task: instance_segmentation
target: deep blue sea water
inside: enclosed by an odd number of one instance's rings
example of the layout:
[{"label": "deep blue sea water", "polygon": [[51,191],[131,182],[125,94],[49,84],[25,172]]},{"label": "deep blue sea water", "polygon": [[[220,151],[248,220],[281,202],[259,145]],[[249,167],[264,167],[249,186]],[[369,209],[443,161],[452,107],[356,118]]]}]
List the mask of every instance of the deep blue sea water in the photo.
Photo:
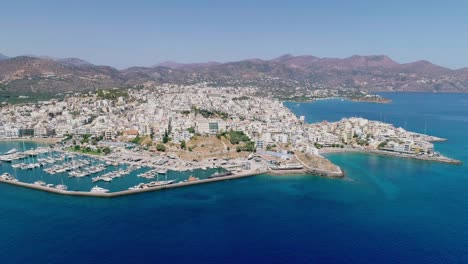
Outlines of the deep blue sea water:
[{"label": "deep blue sea water", "polygon": [[[112,199],[67,197],[0,184],[0,263],[252,263],[468,263],[468,165],[457,166],[361,154],[335,154],[328,157],[344,169],[347,175],[346,179],[329,179],[313,176],[262,176]],[[334,121],[346,116],[358,116],[390,122],[396,125],[446,138],[447,142],[436,144],[436,148],[446,155],[468,162],[468,95],[450,94],[384,94],[394,102],[386,105],[344,102],[338,100],[299,104],[291,103],[287,104],[297,115],[305,115],[308,122],[324,120]]]}]

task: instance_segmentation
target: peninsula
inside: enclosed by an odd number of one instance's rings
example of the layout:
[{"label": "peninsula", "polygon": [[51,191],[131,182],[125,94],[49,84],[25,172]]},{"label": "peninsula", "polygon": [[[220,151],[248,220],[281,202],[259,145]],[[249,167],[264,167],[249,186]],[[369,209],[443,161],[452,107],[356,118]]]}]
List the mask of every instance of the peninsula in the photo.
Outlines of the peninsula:
[{"label": "peninsula", "polygon": [[[114,178],[127,177],[141,168],[148,168],[147,172],[138,174],[141,179],[152,179],[158,176],[167,176],[167,171],[191,171],[213,169],[218,171],[206,178],[201,179],[195,174],[185,179],[170,179],[142,182],[125,190],[109,192],[105,189],[97,186],[90,190],[68,191],[66,184],[54,185],[38,180],[30,183],[20,182],[10,173],[2,174],[0,182],[62,194],[110,197],[237,178],[261,174],[299,174],[304,173],[334,177],[344,177],[344,172],[321,154],[339,151],[354,151],[457,164],[461,162],[444,156],[435,150],[433,142],[445,139],[404,130],[386,123],[353,117],[334,122],[307,123],[304,116],[296,116],[277,99],[259,96],[253,87],[212,87],[206,84],[188,85],[173,85],[167,84],[150,89],[115,89],[69,94],[62,99],[54,99],[31,104],[12,105],[4,104],[0,109],[0,140],[22,140],[59,138],[59,142],[49,147],[3,153],[0,160],[16,170],[42,170],[50,174],[83,178],[93,182],[106,182],[110,184]],[[110,167],[124,165],[125,169],[118,169],[102,172]]]}]

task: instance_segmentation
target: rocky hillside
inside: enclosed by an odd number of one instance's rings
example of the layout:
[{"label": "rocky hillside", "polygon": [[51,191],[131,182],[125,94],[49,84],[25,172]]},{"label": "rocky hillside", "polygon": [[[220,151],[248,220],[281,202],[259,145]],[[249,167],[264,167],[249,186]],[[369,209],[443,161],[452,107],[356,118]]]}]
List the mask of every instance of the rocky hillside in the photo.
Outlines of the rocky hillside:
[{"label": "rocky hillside", "polygon": [[468,92],[468,68],[453,70],[435,65],[427,61],[420,61],[404,64],[399,63],[386,56],[354,56],[344,59],[286,55],[270,60],[252,59],[234,62],[222,63],[215,62],[186,64],[167,62],[151,67],[132,67],[121,71],[107,66],[97,66],[85,61],[73,58],[64,59],[41,58],[24,56],[11,58],[0,55],[0,90],[10,92],[51,92],[82,91],[99,88],[154,86],[161,83],[190,84],[201,82],[209,82],[215,85],[233,85],[238,86],[253,85],[268,90],[284,93],[300,90],[331,89],[339,88],[350,89],[364,89],[370,91],[413,91],[436,92]]},{"label": "rocky hillside", "polygon": [[50,59],[45,59],[22,56],[0,61],[0,88],[7,92],[18,93],[38,92],[39,93],[53,93],[71,91],[81,91],[104,87],[118,87],[124,85],[125,81],[118,70],[107,66],[97,66],[85,63],[76,63],[76,61],[57,61]]},{"label": "rocky hillside", "polygon": [[400,64],[385,56],[353,56],[345,59],[325,58],[319,58],[311,56],[294,56],[286,55],[275,59],[266,61],[258,59],[227,63],[194,69],[179,66],[177,70],[185,70],[203,80],[233,83],[239,82],[244,83],[256,83],[266,86],[270,86],[275,84],[289,87],[332,88],[340,87],[347,88],[361,88],[373,91],[419,91],[442,92],[468,92],[468,75],[466,70],[455,71],[432,64],[426,61],[421,61],[405,64]]}]

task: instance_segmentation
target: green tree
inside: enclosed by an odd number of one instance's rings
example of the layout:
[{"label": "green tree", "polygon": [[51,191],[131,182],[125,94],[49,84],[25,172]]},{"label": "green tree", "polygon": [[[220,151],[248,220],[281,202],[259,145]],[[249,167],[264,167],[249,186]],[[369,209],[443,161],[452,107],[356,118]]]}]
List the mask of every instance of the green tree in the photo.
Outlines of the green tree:
[{"label": "green tree", "polygon": [[161,152],[165,152],[166,150],[166,148],[164,144],[160,143],[156,145],[156,150]]},{"label": "green tree", "polygon": [[235,131],[231,130],[229,133],[230,141],[231,144],[235,145],[240,143],[241,142],[249,142],[250,140],[248,136],[243,133],[245,132],[239,131]]},{"label": "green tree", "polygon": [[106,147],[102,150],[105,155],[107,155],[111,153],[111,151],[109,147]]},{"label": "green tree", "polygon": [[170,140],[168,131],[166,130],[163,136],[163,142],[164,144],[168,142],[170,141],[168,140]]},{"label": "green tree", "polygon": [[142,139],[138,134],[134,139],[131,140],[132,143],[136,144],[140,144],[140,143]]},{"label": "green tree", "polygon": [[387,142],[382,142],[378,145],[378,149],[382,149],[381,148],[385,147]]},{"label": "green tree", "polygon": [[172,131],[172,120],[170,117],[168,125],[168,133],[169,135]]},{"label": "green tree", "polygon": [[185,151],[186,147],[186,143],[183,139],[183,141],[181,141],[180,145],[181,149],[184,149]]}]

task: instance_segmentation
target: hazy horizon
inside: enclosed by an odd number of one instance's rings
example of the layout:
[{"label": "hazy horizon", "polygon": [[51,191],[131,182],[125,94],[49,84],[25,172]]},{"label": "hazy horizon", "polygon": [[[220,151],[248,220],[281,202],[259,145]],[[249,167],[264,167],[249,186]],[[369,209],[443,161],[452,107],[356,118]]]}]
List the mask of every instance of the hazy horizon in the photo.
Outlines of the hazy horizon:
[{"label": "hazy horizon", "polygon": [[83,59],[95,64],[112,66],[120,69],[133,66],[148,66],[167,61],[190,63],[214,61],[225,62],[254,58],[271,59],[286,54],[341,58],[357,55],[386,55],[400,63],[426,60],[444,67],[455,69],[468,67],[468,56],[463,45],[468,41],[467,19],[464,10],[468,10],[468,2],[454,0],[450,3],[428,3],[424,1],[405,2],[401,0],[383,3],[367,0],[349,2],[335,0],[326,2],[294,1],[283,3],[264,1],[253,3],[242,1],[223,3],[216,1],[199,1],[195,3],[183,1],[135,1],[131,3],[123,1],[102,1],[98,3],[87,0],[74,3],[48,0],[43,2],[19,1],[4,4],[0,22],[3,26],[0,53],[9,56],[31,54],[61,58],[72,57]]},{"label": "hazy horizon", "polygon": [[[247,60],[256,59],[264,60],[266,61],[275,59],[283,56],[290,55],[295,57],[300,56],[314,56],[323,59],[327,58],[332,59],[344,59],[349,58],[353,56],[387,56],[396,62],[401,64],[410,63],[418,61],[428,61],[428,60],[424,58],[412,61],[403,61],[395,60],[392,56],[385,54],[355,54],[344,57],[340,57],[326,56],[323,57],[312,54],[282,54],[277,56],[265,58],[256,57],[248,58],[241,58],[237,60],[219,61],[188,61],[190,62],[182,61],[168,60],[162,61],[158,61],[152,64],[146,65],[130,65],[122,67],[106,64],[94,63],[90,60],[79,57],[70,56],[66,57],[55,57],[44,54],[39,55],[35,54],[23,54],[13,55],[13,56],[0,52],[0,54],[4,55],[10,58],[18,57],[22,56],[56,60],[63,59],[80,59],[96,65],[106,66],[110,66],[121,70],[133,67],[151,67],[156,66],[160,64],[167,63],[189,64],[206,63],[227,63]],[[466,67],[462,66],[463,67],[455,68],[447,67],[443,65],[438,65],[441,66],[453,70],[463,69],[468,67],[468,62]],[[428,62],[432,63],[437,64],[431,61]]]}]

